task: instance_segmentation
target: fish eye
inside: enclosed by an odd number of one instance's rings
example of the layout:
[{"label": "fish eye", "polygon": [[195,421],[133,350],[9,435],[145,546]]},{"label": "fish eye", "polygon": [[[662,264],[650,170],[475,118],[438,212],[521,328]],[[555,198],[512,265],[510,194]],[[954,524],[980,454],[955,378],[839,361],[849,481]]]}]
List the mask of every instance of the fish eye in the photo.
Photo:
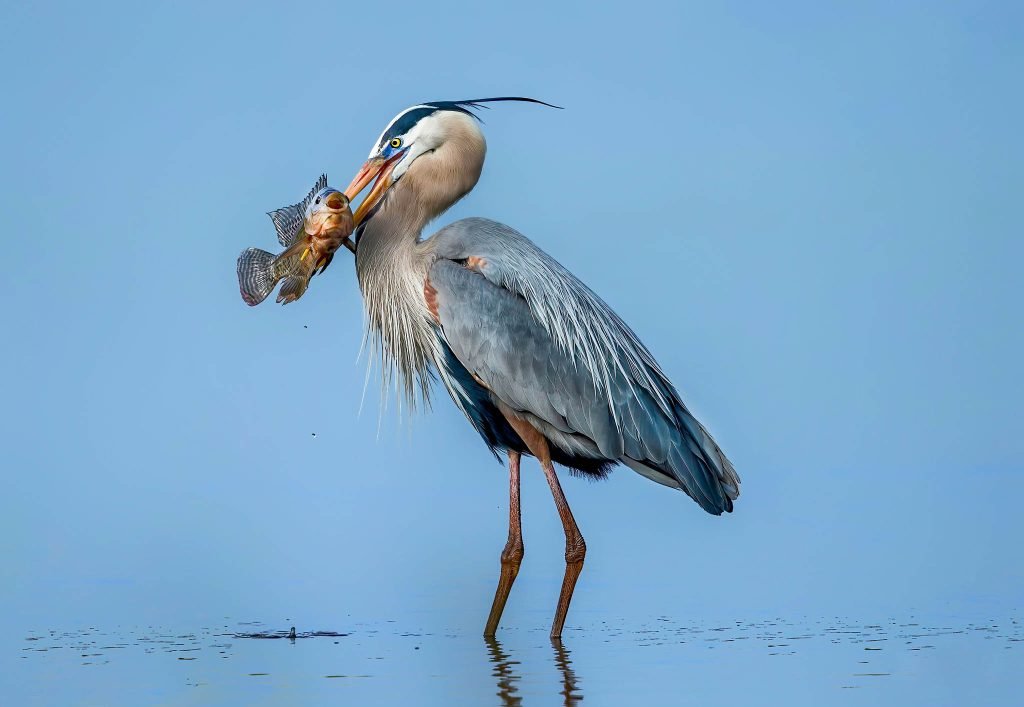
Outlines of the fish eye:
[{"label": "fish eye", "polygon": [[321,196],[317,196],[314,203],[316,204],[320,204],[321,200]]},{"label": "fish eye", "polygon": [[402,147],[402,142],[401,138],[395,137],[390,142],[390,146],[395,149]]}]

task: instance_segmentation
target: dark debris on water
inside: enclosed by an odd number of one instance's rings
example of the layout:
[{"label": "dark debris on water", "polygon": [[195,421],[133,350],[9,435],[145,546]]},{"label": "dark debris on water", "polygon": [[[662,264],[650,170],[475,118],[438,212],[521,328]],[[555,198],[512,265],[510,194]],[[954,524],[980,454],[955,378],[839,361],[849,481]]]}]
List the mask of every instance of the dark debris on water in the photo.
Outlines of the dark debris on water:
[{"label": "dark debris on water", "polygon": [[347,636],[351,634],[331,631],[318,631],[296,632],[295,627],[291,627],[288,631],[271,631],[234,633],[232,637],[240,639],[287,639],[294,640],[299,639],[324,637],[335,638]]}]

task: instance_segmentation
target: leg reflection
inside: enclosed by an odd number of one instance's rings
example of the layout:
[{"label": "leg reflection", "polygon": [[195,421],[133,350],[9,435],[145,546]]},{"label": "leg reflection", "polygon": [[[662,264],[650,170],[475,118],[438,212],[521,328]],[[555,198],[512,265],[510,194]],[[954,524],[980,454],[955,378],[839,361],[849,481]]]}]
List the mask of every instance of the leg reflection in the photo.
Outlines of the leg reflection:
[{"label": "leg reflection", "polygon": [[555,638],[551,640],[555,655],[555,663],[562,675],[562,688],[563,703],[566,707],[578,704],[583,698],[576,675],[571,666],[570,653],[559,638]]},{"label": "leg reflection", "polygon": [[[497,683],[497,694],[503,707],[521,707],[523,700],[520,690],[521,675],[520,670],[520,662],[511,658],[496,638],[489,636],[484,639],[487,646],[490,660],[493,665],[492,673]],[[578,705],[583,699],[580,683],[573,669],[569,651],[559,639],[552,639],[551,643],[554,650],[554,662],[561,675],[562,688],[560,692],[564,706]]]},{"label": "leg reflection", "polygon": [[522,679],[515,667],[519,665],[518,661],[512,660],[504,650],[501,644],[494,636],[485,636],[490,659],[494,666],[492,673],[496,679],[498,690],[497,694],[501,700],[503,707],[517,707],[522,705],[522,698],[519,694],[518,682]]}]

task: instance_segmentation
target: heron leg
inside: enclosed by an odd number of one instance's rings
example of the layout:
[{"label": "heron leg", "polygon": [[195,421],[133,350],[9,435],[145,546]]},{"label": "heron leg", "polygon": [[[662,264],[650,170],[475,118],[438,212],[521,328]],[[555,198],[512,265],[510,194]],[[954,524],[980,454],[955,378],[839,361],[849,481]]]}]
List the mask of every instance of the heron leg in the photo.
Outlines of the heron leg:
[{"label": "heron leg", "polygon": [[583,567],[586,551],[584,539],[577,526],[571,511],[563,493],[552,463],[550,459],[542,461],[542,467],[549,484],[559,514],[562,521],[566,542],[565,556],[566,567],[560,594],[550,634],[551,639],[560,638],[575,586]]},{"label": "heron leg", "polygon": [[508,451],[509,463],[510,492],[509,515],[509,531],[507,543],[501,554],[501,567],[499,580],[492,605],[484,631],[484,637],[494,637],[512,586],[517,576],[524,553],[521,524],[520,493],[520,468],[521,454],[516,451]]},{"label": "heron leg", "polygon": [[586,546],[562,490],[552,463],[549,444],[543,434],[527,421],[515,416],[510,410],[502,409],[503,414],[541,465],[546,477],[562,522],[566,541],[565,559],[566,567],[561,590],[550,634],[551,639],[560,638],[575,585],[582,570],[586,551]]}]

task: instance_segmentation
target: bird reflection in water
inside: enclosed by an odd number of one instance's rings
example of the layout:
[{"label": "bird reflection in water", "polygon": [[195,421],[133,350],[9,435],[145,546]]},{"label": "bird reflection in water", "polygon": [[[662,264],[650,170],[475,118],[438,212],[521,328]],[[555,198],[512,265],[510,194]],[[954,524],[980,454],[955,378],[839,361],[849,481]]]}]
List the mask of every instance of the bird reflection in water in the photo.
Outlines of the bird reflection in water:
[{"label": "bird reflection in water", "polygon": [[[500,641],[491,636],[485,638],[490,660],[494,666],[492,673],[496,680],[498,696],[503,707],[520,707],[523,703],[523,698],[520,692],[521,675],[518,668],[520,662],[512,658],[504,649]],[[561,674],[563,706],[576,705],[583,699],[576,674],[573,670],[569,651],[560,640],[554,639],[551,641],[554,651],[554,662]]]},{"label": "bird reflection in water", "polygon": [[555,654],[555,663],[561,672],[563,689],[561,693],[566,707],[577,704],[584,698],[579,690],[576,676],[571,666],[570,653],[560,639],[551,639]]},{"label": "bird reflection in water", "polygon": [[518,706],[522,704],[522,698],[519,694],[518,683],[522,680],[515,667],[519,665],[519,661],[512,660],[504,650],[500,642],[493,636],[489,636],[484,639],[487,645],[490,660],[494,665],[492,673],[496,679],[498,690],[497,694],[501,699],[501,704],[505,707]]}]

